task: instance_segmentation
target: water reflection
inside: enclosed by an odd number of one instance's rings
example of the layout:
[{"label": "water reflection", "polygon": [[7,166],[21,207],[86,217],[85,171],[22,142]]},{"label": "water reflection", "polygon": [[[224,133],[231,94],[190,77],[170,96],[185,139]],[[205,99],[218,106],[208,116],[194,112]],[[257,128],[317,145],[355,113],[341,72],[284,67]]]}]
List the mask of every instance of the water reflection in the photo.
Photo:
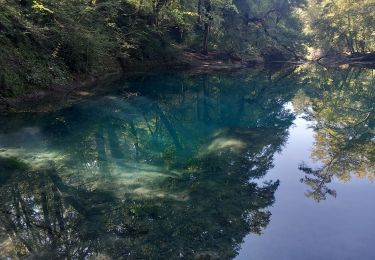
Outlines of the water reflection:
[{"label": "water reflection", "polygon": [[110,95],[85,102],[55,113],[15,115],[10,119],[2,119],[0,141],[1,145],[0,156],[1,177],[0,190],[0,253],[5,257],[63,258],[144,259],[154,258],[165,259],[229,259],[236,255],[245,236],[250,232],[260,234],[270,221],[269,207],[275,202],[274,194],[279,184],[277,180],[261,184],[257,179],[265,175],[273,165],[273,154],[280,151],[288,136],[288,130],[294,119],[293,113],[284,106],[296,92],[296,84],[291,84],[290,70],[267,73],[255,71],[251,74],[231,76],[206,75],[196,76],[181,75],[145,76],[114,86]]},{"label": "water reflection", "polygon": [[315,143],[312,153],[312,158],[321,163],[321,167],[313,168],[303,163],[299,167],[306,175],[301,181],[312,188],[305,194],[317,201],[325,200],[327,195],[336,196],[336,191],[327,185],[335,178],[348,183],[353,175],[371,180],[375,179],[375,106],[375,78],[372,70],[361,70],[352,68],[347,70],[331,71],[315,68],[317,70],[310,70],[305,80],[309,82],[309,87],[305,89],[307,100],[304,111],[307,119],[312,121],[315,134]]},{"label": "water reflection", "polygon": [[[300,69],[291,68],[277,71],[247,71],[243,73],[200,75],[141,75],[114,83],[108,93],[56,112],[16,114],[1,118],[0,133],[0,253],[3,257],[16,258],[30,257],[38,259],[66,258],[135,259],[230,259],[236,256],[245,236],[251,233],[260,235],[271,220],[271,207],[275,201],[275,193],[280,184],[277,179],[263,183],[259,180],[273,167],[274,157],[285,145],[296,114],[301,114],[312,122],[316,141],[312,154],[321,166],[317,168],[304,163],[299,167],[305,175],[301,181],[311,187],[308,196],[320,201],[336,193],[329,183],[335,178],[348,181],[352,175],[374,178],[374,76],[367,70],[324,71],[318,68]],[[290,101],[297,113],[287,108]]]}]

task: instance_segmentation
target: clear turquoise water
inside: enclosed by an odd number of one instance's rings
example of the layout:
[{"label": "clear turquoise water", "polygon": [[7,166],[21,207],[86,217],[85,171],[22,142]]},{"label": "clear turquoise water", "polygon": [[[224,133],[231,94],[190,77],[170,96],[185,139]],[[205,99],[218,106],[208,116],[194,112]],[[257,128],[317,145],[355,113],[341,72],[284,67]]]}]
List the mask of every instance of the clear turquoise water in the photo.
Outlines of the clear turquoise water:
[{"label": "clear turquoise water", "polygon": [[182,72],[138,75],[114,82],[99,94],[55,112],[22,112],[0,117],[0,254],[3,258],[68,259],[362,259],[375,259],[372,241],[375,236],[375,202],[375,187],[372,181],[375,176],[375,123],[374,119],[375,79],[372,69],[325,69],[313,67],[302,67],[293,69],[271,70],[251,70],[228,73],[195,74]]}]

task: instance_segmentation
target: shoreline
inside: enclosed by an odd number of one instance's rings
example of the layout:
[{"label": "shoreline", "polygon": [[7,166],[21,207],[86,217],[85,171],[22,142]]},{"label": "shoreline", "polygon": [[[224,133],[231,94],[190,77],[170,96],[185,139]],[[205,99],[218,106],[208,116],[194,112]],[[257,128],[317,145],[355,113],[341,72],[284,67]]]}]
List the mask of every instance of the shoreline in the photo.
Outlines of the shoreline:
[{"label": "shoreline", "polygon": [[[67,84],[63,85],[49,87],[34,90],[29,93],[15,97],[0,97],[0,115],[5,115],[13,113],[32,112],[44,112],[68,106],[78,100],[96,95],[92,91],[97,85],[104,85],[122,77],[130,76],[139,73],[143,73],[161,71],[159,72],[167,71],[171,69],[178,71],[192,71],[195,73],[207,73],[215,71],[225,71],[245,69],[251,67],[242,62],[230,62],[213,57],[212,53],[204,56],[198,53],[192,56],[192,52],[187,52],[182,54],[181,59],[167,62],[136,62],[128,64],[124,66],[119,65],[119,69],[100,77],[88,76],[83,79],[77,79]],[[38,109],[39,105],[43,105],[43,109]]]},{"label": "shoreline", "polygon": [[[196,74],[223,71],[231,71],[261,67],[268,67],[297,66],[305,64],[314,64],[330,68],[345,68],[352,67],[375,68],[375,62],[365,62],[351,59],[347,57],[338,56],[330,57],[322,57],[321,59],[309,61],[281,61],[265,62],[262,58],[246,61],[232,58],[228,56],[224,57],[219,57],[223,53],[215,52],[210,52],[207,56],[196,52],[186,52],[182,54],[181,59],[170,62],[150,62],[130,63],[115,71],[106,74],[100,77],[88,76],[84,79],[77,79],[67,84],[43,89],[38,89],[24,95],[8,98],[0,97],[0,115],[5,115],[13,113],[32,112],[46,112],[62,108],[68,106],[88,97],[98,95],[93,91],[98,85],[102,88],[107,84],[121,78],[133,75],[138,73],[159,72],[167,71],[171,69],[178,71],[192,72]],[[42,108],[37,107],[42,106]]]}]

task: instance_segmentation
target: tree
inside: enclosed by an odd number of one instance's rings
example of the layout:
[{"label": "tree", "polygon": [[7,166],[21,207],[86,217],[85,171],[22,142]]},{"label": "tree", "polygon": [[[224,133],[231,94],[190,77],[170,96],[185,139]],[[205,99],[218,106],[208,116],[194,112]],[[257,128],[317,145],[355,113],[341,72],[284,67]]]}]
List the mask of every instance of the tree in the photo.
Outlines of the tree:
[{"label": "tree", "polygon": [[375,3],[370,0],[353,1],[351,0],[309,0],[307,8],[303,9],[301,13],[305,24],[305,32],[312,37],[312,47],[319,48],[324,52],[329,53],[363,53],[375,51],[375,35],[373,29],[375,25]]}]

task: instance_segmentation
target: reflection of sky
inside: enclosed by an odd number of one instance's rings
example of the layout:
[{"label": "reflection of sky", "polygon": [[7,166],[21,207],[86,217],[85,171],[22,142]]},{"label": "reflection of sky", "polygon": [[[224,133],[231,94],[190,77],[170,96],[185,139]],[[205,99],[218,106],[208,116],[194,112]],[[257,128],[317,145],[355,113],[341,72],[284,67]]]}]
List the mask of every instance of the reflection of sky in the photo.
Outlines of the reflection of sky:
[{"label": "reflection of sky", "polygon": [[375,224],[374,220],[375,206],[374,200],[375,196],[375,183],[353,177],[350,183],[345,183],[335,180],[329,184],[338,194],[336,199],[332,197],[318,204],[313,199],[304,197],[304,193],[308,187],[299,181],[303,177],[303,173],[298,169],[298,165],[303,161],[310,165],[314,164],[310,158],[311,149],[314,141],[313,130],[308,128],[309,123],[299,117],[295,122],[295,127],[290,128],[290,135],[287,143],[281,153],[275,156],[274,168],[266,175],[265,179],[279,179],[281,183],[275,195],[276,201],[271,210],[272,214],[270,223],[260,237],[252,234],[247,236],[237,259],[254,259],[258,260],[267,259],[287,260],[292,259],[325,259],[329,260],[336,259],[375,259],[375,252],[372,247],[367,246],[373,241],[375,235]]}]

